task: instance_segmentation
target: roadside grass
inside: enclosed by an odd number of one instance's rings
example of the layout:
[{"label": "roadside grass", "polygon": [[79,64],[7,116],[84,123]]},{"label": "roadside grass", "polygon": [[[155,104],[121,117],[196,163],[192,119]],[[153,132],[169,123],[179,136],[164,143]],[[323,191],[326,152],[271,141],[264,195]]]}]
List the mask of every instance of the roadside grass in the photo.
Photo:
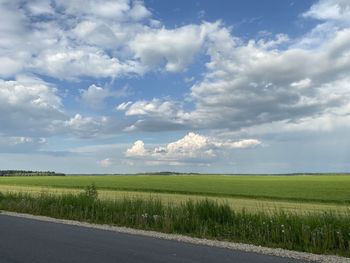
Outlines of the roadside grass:
[{"label": "roadside grass", "polygon": [[250,213],[244,210],[235,211],[227,204],[220,203],[207,199],[195,201],[185,201],[177,205],[165,204],[156,198],[121,198],[113,200],[104,200],[97,198],[97,192],[91,190],[76,194],[52,195],[45,193],[36,196],[19,193],[0,193],[0,209],[10,211],[82,221],[101,224],[107,224],[170,233],[182,234],[196,237],[230,241],[248,243],[252,244],[314,253],[335,254],[350,257],[350,225],[349,214],[345,215],[326,212],[319,214],[299,214],[277,211],[273,214],[262,211],[258,213]]},{"label": "roadside grass", "polygon": [[0,178],[0,185],[35,186],[61,188],[78,188],[82,189],[93,182],[99,189],[110,190],[135,191],[159,193],[173,193],[191,195],[199,195],[229,197],[294,201],[316,202],[350,204],[350,176],[346,175],[292,176],[225,176],[221,175],[171,176],[151,175],[153,176],[142,175],[134,176],[75,176],[53,177],[6,177]]},{"label": "roadside grass", "polygon": [[[222,204],[227,204],[235,211],[242,211],[244,208],[247,212],[254,213],[263,211],[269,213],[273,213],[280,210],[286,212],[291,212],[299,214],[333,212],[331,213],[350,214],[350,206],[336,203],[334,204],[310,202],[286,201],[257,199],[248,198],[228,197],[215,196],[193,195],[180,194],[158,193],[135,191],[102,190],[101,190],[99,190],[99,199],[113,201],[116,199],[120,199],[124,198],[131,199],[158,199],[165,205],[169,204],[176,205],[189,201],[201,201],[207,199]],[[80,193],[82,189],[45,187],[31,186],[0,185],[0,192],[7,193],[27,193],[34,196],[38,196],[43,193],[52,195],[75,194]]]}]

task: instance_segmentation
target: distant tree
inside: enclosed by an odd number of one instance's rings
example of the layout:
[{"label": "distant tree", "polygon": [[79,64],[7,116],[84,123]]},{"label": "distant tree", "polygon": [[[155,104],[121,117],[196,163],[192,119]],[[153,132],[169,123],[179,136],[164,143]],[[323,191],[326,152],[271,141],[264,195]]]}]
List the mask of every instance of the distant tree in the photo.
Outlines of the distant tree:
[{"label": "distant tree", "polygon": [[56,173],[52,171],[39,171],[21,170],[0,170],[0,176],[65,176],[65,174],[61,173]]}]

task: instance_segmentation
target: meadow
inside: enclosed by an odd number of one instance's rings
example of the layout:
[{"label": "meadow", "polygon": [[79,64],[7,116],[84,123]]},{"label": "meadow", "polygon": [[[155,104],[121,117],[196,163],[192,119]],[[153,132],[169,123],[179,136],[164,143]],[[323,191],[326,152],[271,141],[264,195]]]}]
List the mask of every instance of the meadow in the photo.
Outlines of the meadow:
[{"label": "meadow", "polygon": [[[125,198],[132,199],[158,199],[164,204],[178,205],[188,201],[201,201],[206,199],[221,204],[228,204],[232,210],[239,212],[243,210],[252,213],[258,213],[261,211],[267,212],[272,214],[278,211],[292,212],[297,214],[330,212],[344,214],[350,214],[350,207],[348,204],[317,202],[294,201],[262,199],[237,197],[217,196],[194,195],[171,193],[159,193],[136,191],[104,190],[99,190],[99,199],[112,201]],[[7,193],[26,193],[35,196],[39,196],[44,193],[55,195],[70,194],[77,194],[81,192],[81,189],[71,188],[57,188],[51,187],[29,186],[0,185],[0,192]]]},{"label": "meadow", "polygon": [[341,204],[350,204],[350,176],[346,175],[280,176],[244,176],[198,175],[189,176],[183,175],[172,176],[150,175],[131,175],[127,176],[73,176],[51,177],[6,177],[0,178],[0,185],[4,185],[42,187],[82,189],[88,185],[93,184],[100,190],[136,191],[158,193],[171,193],[191,195],[218,196],[223,197],[237,197],[264,200],[277,200]]}]

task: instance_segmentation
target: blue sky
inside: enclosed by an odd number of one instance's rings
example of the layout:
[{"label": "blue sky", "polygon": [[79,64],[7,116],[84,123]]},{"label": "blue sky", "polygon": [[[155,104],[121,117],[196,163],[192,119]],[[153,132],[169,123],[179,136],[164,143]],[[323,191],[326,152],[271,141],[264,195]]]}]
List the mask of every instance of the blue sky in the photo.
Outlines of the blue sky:
[{"label": "blue sky", "polygon": [[346,0],[311,0],[221,1],[103,0],[51,0],[19,1],[0,0],[0,151],[0,169],[52,170],[69,173],[128,173],[156,171],[227,173],[345,172],[350,170],[350,102],[350,3]]}]

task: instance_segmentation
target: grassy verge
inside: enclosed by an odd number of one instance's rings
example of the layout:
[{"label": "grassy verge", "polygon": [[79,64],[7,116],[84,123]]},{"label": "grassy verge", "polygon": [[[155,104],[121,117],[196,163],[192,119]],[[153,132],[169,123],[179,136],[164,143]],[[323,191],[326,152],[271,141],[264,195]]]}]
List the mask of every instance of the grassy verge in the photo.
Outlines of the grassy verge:
[{"label": "grassy verge", "polygon": [[350,224],[349,215],[343,215],[330,213],[301,215],[280,211],[273,214],[261,212],[257,213],[248,213],[243,210],[239,212],[235,211],[228,205],[209,200],[187,201],[175,206],[163,203],[158,199],[153,198],[145,199],[137,199],[123,198],[112,200],[102,200],[97,198],[97,193],[93,188],[89,188],[85,193],[77,194],[50,195],[44,193],[38,196],[16,193],[0,194],[0,209],[5,210],[88,222],[124,226],[141,229],[152,230],[161,232],[182,234],[197,237],[248,243],[272,247],[279,247],[294,250],[326,254],[335,254],[350,257]]}]

